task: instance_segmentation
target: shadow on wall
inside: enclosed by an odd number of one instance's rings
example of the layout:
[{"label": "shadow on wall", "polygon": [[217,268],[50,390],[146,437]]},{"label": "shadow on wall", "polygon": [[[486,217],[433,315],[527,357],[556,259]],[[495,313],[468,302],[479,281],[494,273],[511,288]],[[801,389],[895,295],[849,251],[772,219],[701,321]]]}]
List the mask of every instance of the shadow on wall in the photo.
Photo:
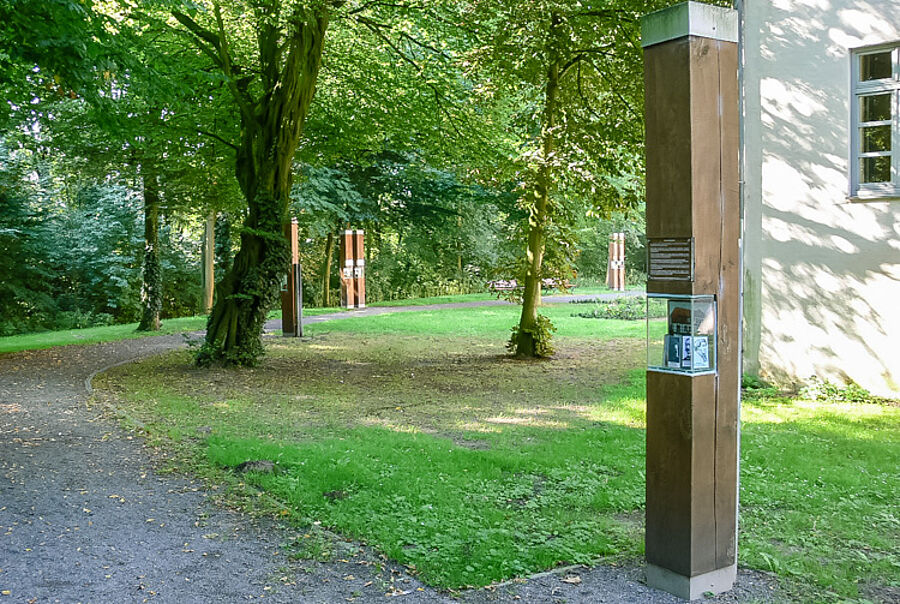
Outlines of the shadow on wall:
[{"label": "shadow on wall", "polygon": [[900,0],[842,2],[838,0],[778,0],[748,4],[745,16],[746,45],[745,268],[745,370],[784,384],[796,384],[814,375],[834,381],[854,381],[876,393],[896,396],[900,391],[900,302],[900,202],[851,203],[848,198],[850,118],[850,48],[900,40],[900,27],[883,16],[900,12]]}]

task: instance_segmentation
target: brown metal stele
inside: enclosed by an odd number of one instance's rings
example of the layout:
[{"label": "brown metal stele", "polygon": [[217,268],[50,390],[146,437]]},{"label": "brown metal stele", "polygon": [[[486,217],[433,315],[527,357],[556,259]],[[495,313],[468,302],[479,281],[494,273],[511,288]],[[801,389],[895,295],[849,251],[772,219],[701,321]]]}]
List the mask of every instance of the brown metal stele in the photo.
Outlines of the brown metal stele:
[{"label": "brown metal stele", "polygon": [[646,174],[646,231],[649,244],[680,245],[691,251],[693,267],[678,278],[651,271],[647,286],[648,295],[714,295],[717,311],[717,371],[695,376],[656,370],[647,371],[646,550],[648,584],[687,599],[731,589],[736,575],[736,550],[740,336],[740,253],[738,51],[736,11],[690,2],[646,16],[642,24],[645,62]]}]

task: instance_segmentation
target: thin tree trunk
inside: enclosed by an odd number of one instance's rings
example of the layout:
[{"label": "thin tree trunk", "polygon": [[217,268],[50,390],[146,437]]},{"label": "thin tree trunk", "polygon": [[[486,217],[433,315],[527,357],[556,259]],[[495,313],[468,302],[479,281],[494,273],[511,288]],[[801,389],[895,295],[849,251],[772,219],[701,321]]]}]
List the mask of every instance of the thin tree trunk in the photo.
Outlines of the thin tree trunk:
[{"label": "thin tree trunk", "polygon": [[212,310],[214,299],[215,271],[215,244],[216,216],[214,212],[210,212],[206,219],[205,226],[203,256],[203,310],[204,314],[209,314]]},{"label": "thin tree trunk", "polygon": [[535,200],[529,218],[527,253],[527,268],[524,286],[522,311],[516,341],[515,351],[517,356],[532,357],[538,356],[537,343],[534,334],[537,324],[537,309],[541,302],[541,273],[545,242],[545,226],[548,220],[548,211],[550,191],[552,183],[552,164],[555,147],[555,130],[557,118],[557,101],[559,82],[560,61],[555,39],[560,21],[559,15],[554,14],[551,19],[551,39],[549,52],[550,58],[545,91],[545,104],[543,113],[542,138],[542,160],[535,176],[534,196]]},{"label": "thin tree trunk", "polygon": [[457,239],[456,243],[457,259],[457,278],[462,282],[463,274],[462,247],[462,223],[463,225],[462,216],[457,215]]},{"label": "thin tree trunk", "polygon": [[162,278],[159,254],[159,219],[160,199],[159,184],[156,172],[145,163],[142,167],[142,175],[144,206],[144,238],[145,246],[143,264],[143,279],[141,295],[142,312],[138,331],[155,331],[160,329],[160,314],[162,303]]},{"label": "thin tree trunk", "polygon": [[323,307],[328,307],[330,299],[330,284],[331,270],[334,247],[334,231],[328,233],[326,241],[323,266],[321,275],[322,283],[323,301],[322,303]]}]

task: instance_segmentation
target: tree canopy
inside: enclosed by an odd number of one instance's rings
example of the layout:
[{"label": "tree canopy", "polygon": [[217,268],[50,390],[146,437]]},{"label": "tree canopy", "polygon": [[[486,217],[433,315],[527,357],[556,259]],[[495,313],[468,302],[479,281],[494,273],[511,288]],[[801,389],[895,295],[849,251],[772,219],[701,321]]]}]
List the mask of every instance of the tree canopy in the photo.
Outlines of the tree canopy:
[{"label": "tree canopy", "polygon": [[[4,203],[10,208],[0,235],[17,258],[37,258],[53,215],[73,220],[81,208],[95,207],[132,242],[144,232],[120,281],[111,268],[94,272],[127,285],[116,299],[142,311],[147,326],[157,325],[174,278],[165,270],[176,230],[195,238],[200,224],[235,224],[237,254],[219,277],[200,363],[255,364],[262,354],[261,334],[267,311],[276,302],[288,256],[282,228],[291,213],[300,217],[305,243],[302,255],[320,275],[309,294],[329,303],[335,233],[349,226],[370,232],[370,294],[386,298],[422,291],[426,284],[469,291],[496,277],[521,279],[523,312],[511,347],[527,356],[549,353],[548,326],[537,315],[542,277],[573,277],[580,249],[601,249],[591,223],[640,212],[642,201],[642,95],[639,15],[668,3],[625,0],[435,0],[284,0],[103,2],[0,0],[0,86],[8,99],[2,114]],[[218,255],[229,259],[232,236],[222,229]],[[49,269],[34,262],[18,272],[21,277]],[[32,306],[53,307],[50,301],[32,293]],[[4,283],[10,301],[23,291]]]}]

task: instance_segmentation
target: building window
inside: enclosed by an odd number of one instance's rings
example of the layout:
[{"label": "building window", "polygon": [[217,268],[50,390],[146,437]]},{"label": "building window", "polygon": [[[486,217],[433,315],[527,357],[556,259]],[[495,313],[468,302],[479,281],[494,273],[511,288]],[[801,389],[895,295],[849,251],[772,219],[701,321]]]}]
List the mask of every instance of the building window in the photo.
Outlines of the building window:
[{"label": "building window", "polygon": [[861,199],[900,198],[900,44],[856,50],[852,56],[852,77],[853,85],[852,112],[853,119],[851,157],[852,170],[851,181],[851,197]]}]

